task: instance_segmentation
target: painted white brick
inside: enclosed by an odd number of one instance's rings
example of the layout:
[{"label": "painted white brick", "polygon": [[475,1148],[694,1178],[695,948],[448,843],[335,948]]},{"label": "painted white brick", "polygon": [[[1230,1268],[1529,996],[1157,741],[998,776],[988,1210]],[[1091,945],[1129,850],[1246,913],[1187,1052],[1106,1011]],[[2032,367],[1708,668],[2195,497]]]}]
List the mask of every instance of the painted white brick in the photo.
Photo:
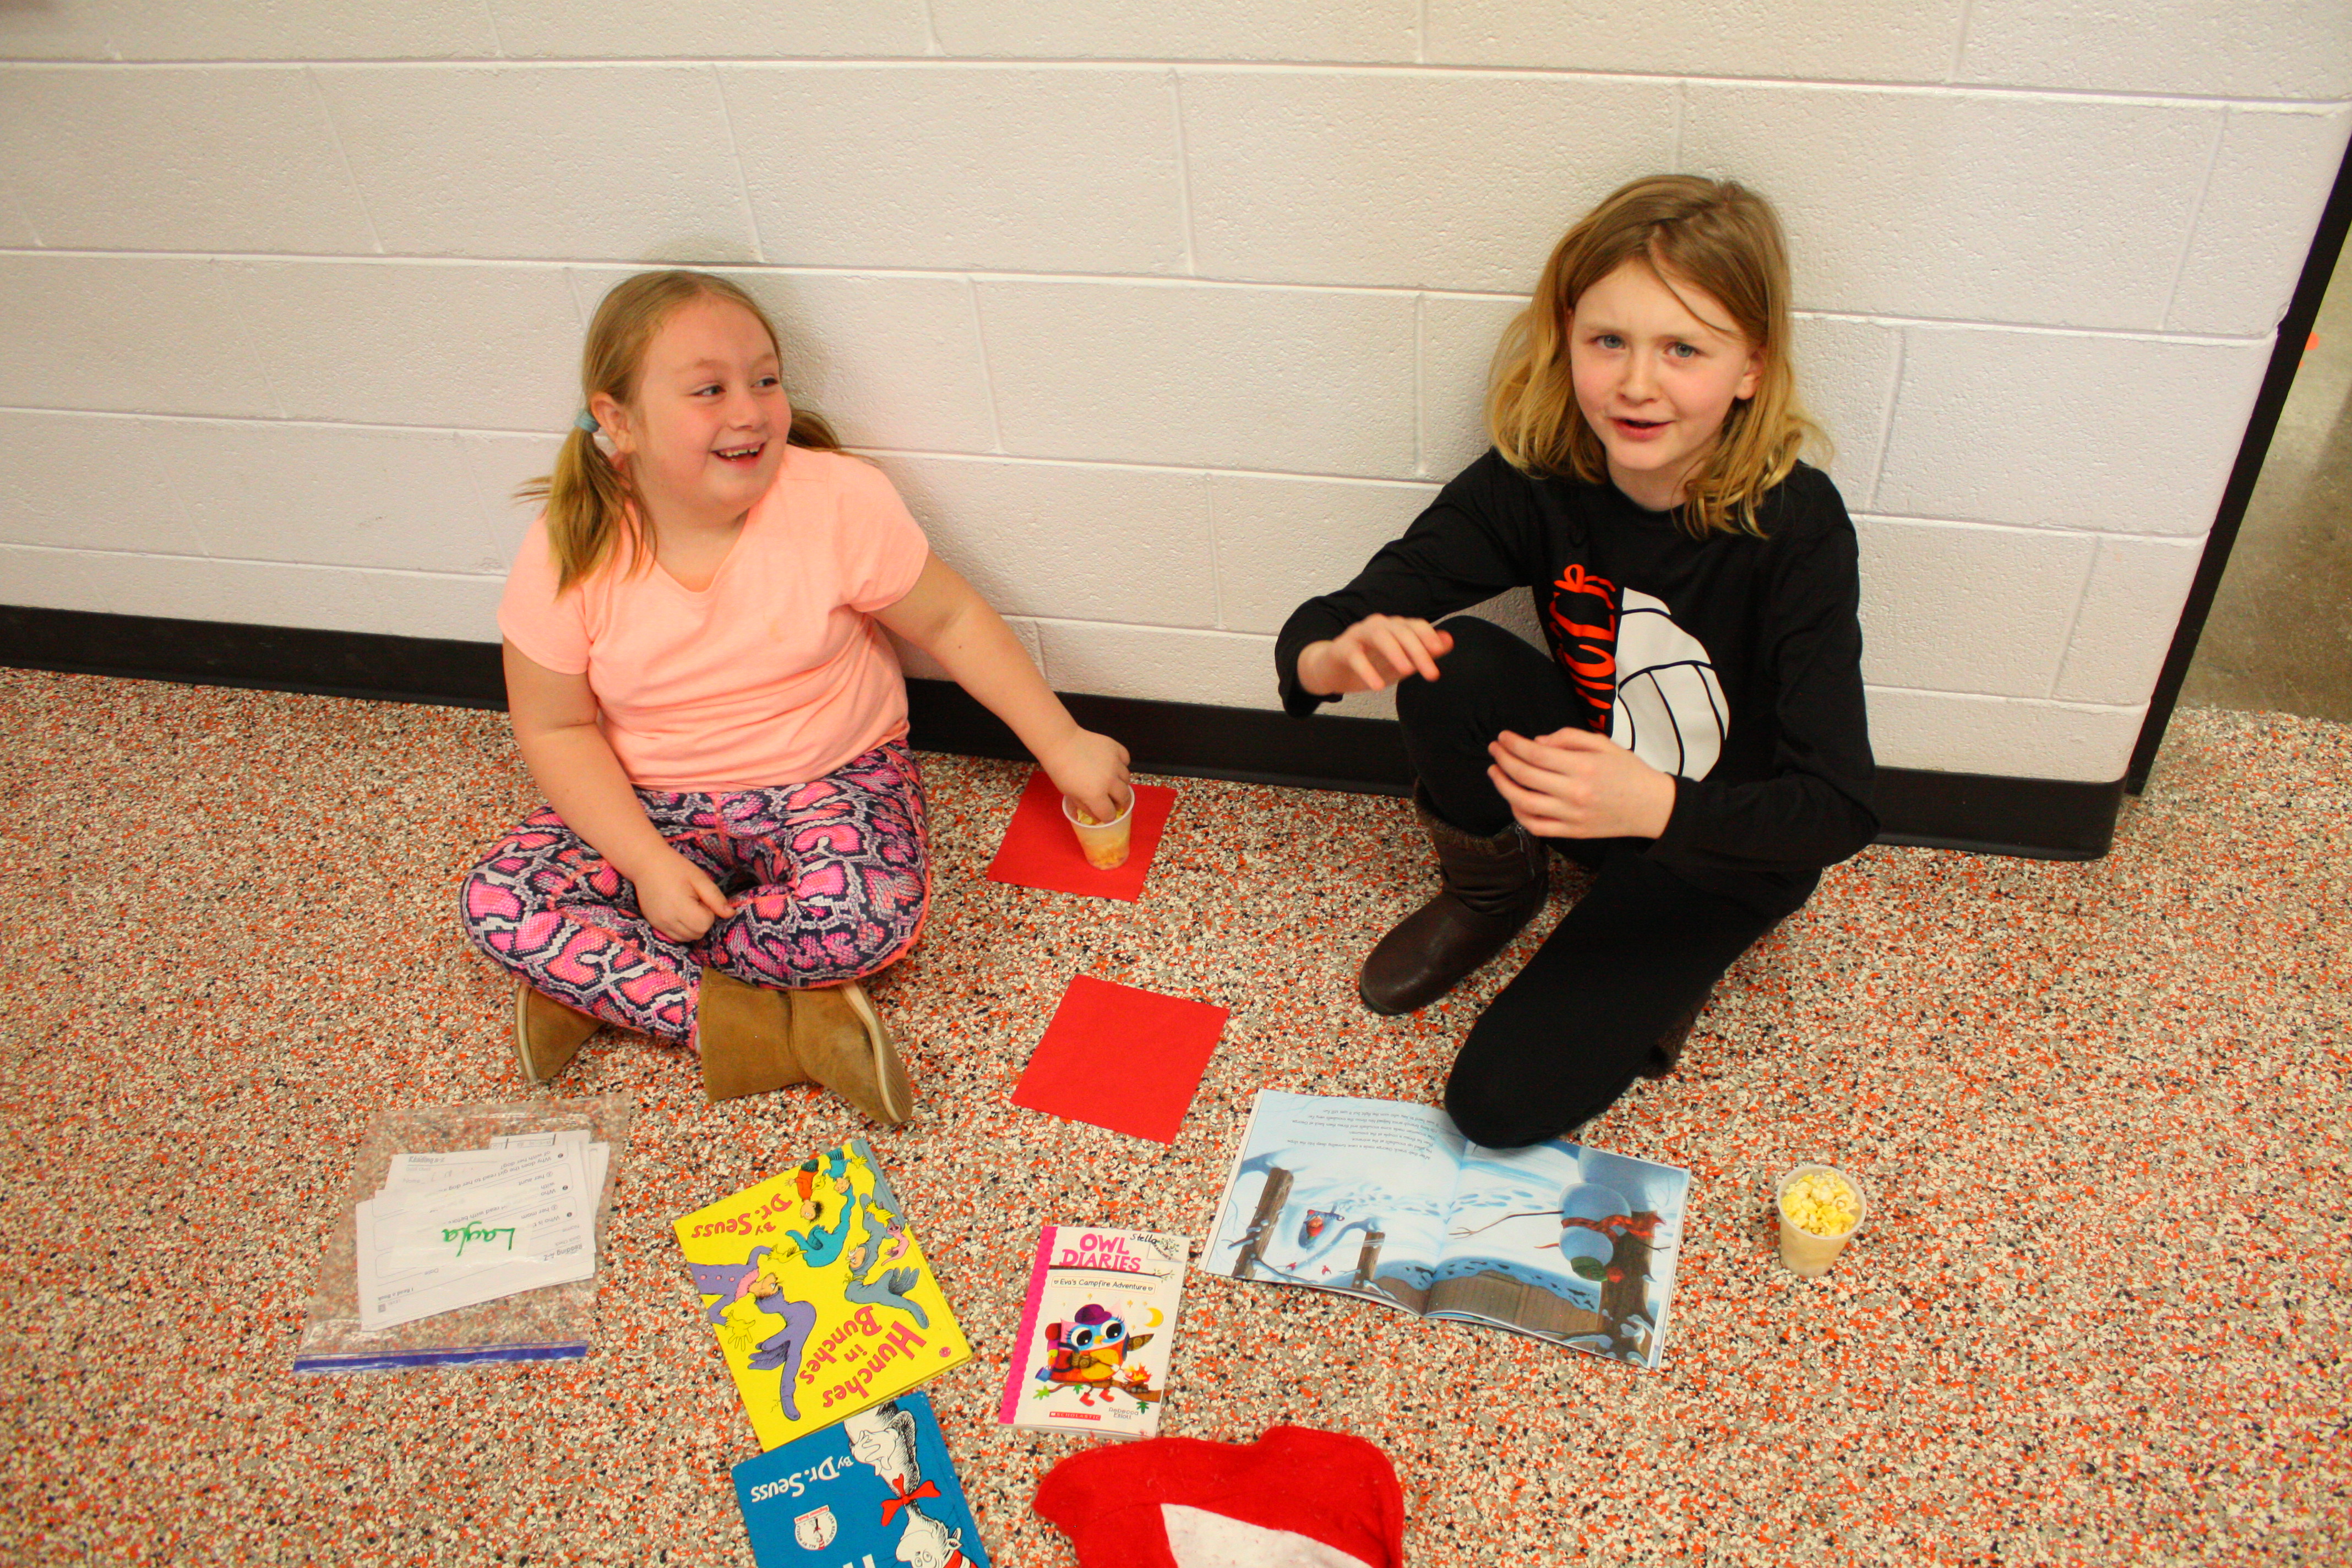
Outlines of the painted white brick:
[{"label": "painted white brick", "polygon": [[93,558],[89,568],[104,602],[97,607],[113,613],[496,643],[496,609],[503,578],[277,563],[117,555]]},{"label": "painted white brick", "polygon": [[0,255],[0,299],[38,304],[16,310],[0,339],[0,405],[271,416],[279,412],[245,328],[232,309],[218,263],[182,258]]},{"label": "painted white brick", "polygon": [[104,0],[111,46],[124,59],[275,59],[303,60],[487,58],[499,52],[489,16],[480,0],[402,0],[396,5],[328,3],[324,0],[241,0],[236,4],[156,4],[150,0]]},{"label": "painted white brick", "polygon": [[[987,376],[970,286],[958,279],[809,275],[781,272],[728,273],[762,302],[782,337],[787,394],[823,414],[846,443],[854,446],[903,449],[988,452],[996,447]],[[606,291],[635,269],[573,268],[583,316],[591,316]]]},{"label": "painted white brick", "polygon": [[2069,652],[2053,695],[2062,700],[2125,704],[2145,703],[2149,700],[2205,547],[2202,538],[2174,541],[2106,539],[2100,541],[2097,557],[2074,627]]},{"label": "painted white brick", "polygon": [[1167,74],[1146,70],[1026,70],[941,65],[852,68],[728,67],[719,70],[764,256],[792,265],[987,268],[1040,272],[1182,273],[1184,247],[1173,101]]},{"label": "painted white brick", "polygon": [[2221,334],[2271,332],[2282,319],[2305,262],[2332,181],[2352,132],[2352,110],[2338,108],[2322,113],[2232,108],[2166,324],[2174,330]]},{"label": "painted white brick", "polygon": [[2098,541],[2085,534],[1941,525],[1866,516],[1855,521],[1860,546],[1865,680],[1873,685],[2027,698],[2049,696],[2064,655],[2068,631],[2091,569]]},{"label": "painted white brick", "polygon": [[1410,62],[1417,51],[1417,0],[1200,0],[1175,6],[1154,0],[929,0],[933,25],[941,46],[952,56],[1168,59],[1213,58],[1287,61]]},{"label": "painted white brick", "polygon": [[[181,503],[182,486],[192,477],[167,464],[157,429],[165,423],[113,416],[10,410],[0,413],[0,539],[54,547],[198,553],[204,548]],[[0,601],[19,602],[8,589],[0,587]]]},{"label": "painted white brick", "polygon": [[[1274,671],[1274,638],[1085,622],[1040,622],[1045,676],[1054,689],[1242,708],[1279,709],[1279,694]],[[1320,710],[1341,717],[1394,717],[1392,691],[1355,694]]]},{"label": "painted white brick", "polygon": [[2157,328],[2161,322],[2224,111],[2220,107],[1834,89],[1692,84],[1684,131],[1684,168],[1740,179],[1774,200],[1790,232],[1796,303],[1803,309],[2076,326]]},{"label": "painted white brick", "polygon": [[557,67],[321,67],[317,73],[383,247],[395,254],[703,261],[751,260],[758,255],[716,78],[707,66],[618,65],[589,69]]},{"label": "painted white brick", "polygon": [[1271,637],[1091,622],[1044,621],[1040,625],[1046,678],[1055,690],[1258,709],[1278,707]]},{"label": "painted white brick", "polygon": [[1107,620],[1207,628],[1217,625],[1216,581],[1203,475],[1177,470],[1013,462],[1004,459],[892,456],[881,459],[940,557],[967,577],[1001,614],[1078,620]]},{"label": "painted white brick", "polygon": [[512,58],[777,58],[853,56],[925,56],[929,48],[921,0],[698,0],[684,5],[648,5],[641,0],[488,0],[506,54]]},{"label": "painted white brick", "polygon": [[1676,111],[1674,84],[1534,76],[1186,70],[1180,73],[1196,259],[1202,277],[1524,293],[1567,226],[1624,179],[1671,164]]},{"label": "painted white brick", "polygon": [[2209,0],[2139,0],[2127,6],[2106,0],[1973,0],[1958,75],[1959,81],[2142,92],[2175,92],[2220,97],[2339,99],[2352,95],[2352,30],[2339,0],[2291,0],[2259,5],[2230,5]]},{"label": "painted white brick", "polygon": [[1022,455],[1382,477],[1411,477],[1414,462],[1413,310],[1411,296],[1150,284],[996,281],[977,285],[982,326],[1005,446]]},{"label": "painted white brick", "polygon": [[[951,679],[943,668],[923,649],[893,635],[890,639],[898,657],[904,674],[911,679]],[[1008,616],[1006,623],[1026,652],[1032,663],[1043,668],[1042,645],[1037,626],[1034,623]]]},{"label": "painted white brick", "polygon": [[1434,485],[1294,479],[1270,476],[1216,474],[1207,479],[1217,542],[1217,578],[1225,629],[1259,634],[1276,634],[1301,601],[1344,586],[1380,547],[1399,536],[1436,494]]},{"label": "painted white brick", "polygon": [[307,70],[295,66],[119,70],[20,66],[0,70],[0,158],[25,214],[51,247],[96,249],[373,251],[369,227]]},{"label": "painted white brick", "polygon": [[1483,455],[1491,444],[1485,414],[1485,400],[1493,357],[1504,330],[1525,305],[1522,299],[1470,298],[1424,297],[1421,304],[1421,475],[1434,479],[1446,480]]},{"label": "painted white brick", "polygon": [[1427,58],[1433,63],[1559,67],[1589,71],[1633,71],[1661,74],[1908,81],[1941,81],[1949,69],[1963,8],[1960,0],[1845,0],[1835,6],[1802,7],[1758,4],[1753,0],[1664,0],[1664,4],[1631,7],[1601,0],[1559,0],[1538,5],[1521,0],[1428,0]]},{"label": "painted white brick", "polygon": [[40,245],[39,237],[25,215],[24,210],[12,190],[0,186],[0,245],[11,247],[35,247]]},{"label": "painted white brick", "polygon": [[[1793,356],[1800,397],[1831,441],[1835,456],[1826,468],[1851,509],[1865,505],[1877,477],[1886,433],[1886,409],[1901,346],[1898,331],[1875,322],[1801,317],[1792,323]],[[1820,462],[1819,453],[1808,453],[1808,461]]]},{"label": "painted white brick", "polygon": [[470,522],[468,563],[478,570],[504,574],[509,567],[538,507],[514,499],[517,487],[551,473],[563,436],[464,434],[457,438],[473,489],[474,506]]},{"label": "painted white brick", "polygon": [[579,316],[563,272],[553,268],[420,264],[396,261],[260,261],[225,264],[225,276],[239,318],[248,324],[275,388],[290,417],[388,424],[561,432],[578,409]]},{"label": "painted white brick", "polygon": [[207,556],[230,560],[503,574],[507,565],[473,537],[477,495],[452,434],[437,431],[355,428],[277,422],[151,421],[153,455],[163,471],[180,476],[181,501]]},{"label": "painted white brick", "polygon": [[2145,706],[2105,707],[2024,701],[1993,697],[1873,688],[1867,694],[1874,752],[1879,766],[2107,784],[2123,777],[2145,716]]},{"label": "painted white brick", "polygon": [[107,608],[102,592],[90,569],[92,563],[109,559],[73,550],[0,543],[0,603],[28,607],[101,612]]},{"label": "painted white brick", "polygon": [[2268,343],[2217,344],[2068,334],[1914,327],[1907,330],[1901,384],[1874,510],[1885,513],[2138,534],[2201,534],[2210,524],[2270,353]]}]

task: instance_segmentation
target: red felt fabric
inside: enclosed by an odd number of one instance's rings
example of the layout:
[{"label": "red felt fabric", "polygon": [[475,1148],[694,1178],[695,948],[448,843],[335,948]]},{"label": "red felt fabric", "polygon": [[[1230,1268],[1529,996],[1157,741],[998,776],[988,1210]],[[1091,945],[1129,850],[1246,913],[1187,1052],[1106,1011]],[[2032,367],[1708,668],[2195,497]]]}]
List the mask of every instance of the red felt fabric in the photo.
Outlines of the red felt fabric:
[{"label": "red felt fabric", "polygon": [[1351,1555],[1371,1568],[1402,1568],[1402,1493],[1391,1463],[1379,1447],[1354,1436],[1295,1426],[1275,1426],[1253,1445],[1224,1444],[1181,1437],[1163,1437],[1083,1451],[1056,1464],[1039,1483],[1033,1507],[1070,1538],[1082,1568],[1184,1568],[1170,1550],[1163,1510],[1171,1503],[1227,1516],[1255,1527],[1300,1534]]}]

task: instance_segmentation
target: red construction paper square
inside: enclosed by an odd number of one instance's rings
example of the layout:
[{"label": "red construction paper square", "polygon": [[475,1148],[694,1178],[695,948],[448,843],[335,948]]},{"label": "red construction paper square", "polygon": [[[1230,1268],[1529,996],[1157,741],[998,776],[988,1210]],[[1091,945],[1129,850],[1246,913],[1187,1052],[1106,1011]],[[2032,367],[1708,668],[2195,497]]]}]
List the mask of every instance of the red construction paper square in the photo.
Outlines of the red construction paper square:
[{"label": "red construction paper square", "polygon": [[1130,826],[1130,856],[1119,868],[1099,871],[1087,861],[1070,825],[1062,814],[1062,795],[1043,770],[1034,771],[987,875],[988,879],[1018,886],[1129,901],[1139,899],[1175,801],[1175,790],[1166,786],[1134,784],[1136,797]]},{"label": "red construction paper square", "polygon": [[1012,1096],[1013,1104],[1164,1143],[1173,1142],[1228,1016],[1224,1008],[1081,976],[1074,977]]}]

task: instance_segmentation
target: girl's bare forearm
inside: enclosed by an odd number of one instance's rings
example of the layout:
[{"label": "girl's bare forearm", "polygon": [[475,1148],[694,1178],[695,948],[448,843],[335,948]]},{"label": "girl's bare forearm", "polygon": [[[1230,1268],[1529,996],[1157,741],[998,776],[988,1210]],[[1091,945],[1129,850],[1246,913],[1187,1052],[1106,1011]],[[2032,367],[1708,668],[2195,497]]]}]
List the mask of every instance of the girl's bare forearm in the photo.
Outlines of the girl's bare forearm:
[{"label": "girl's bare forearm", "polygon": [[646,867],[668,847],[647,816],[603,731],[593,724],[564,726],[516,736],[531,773],[558,816],[632,882],[641,879]]}]

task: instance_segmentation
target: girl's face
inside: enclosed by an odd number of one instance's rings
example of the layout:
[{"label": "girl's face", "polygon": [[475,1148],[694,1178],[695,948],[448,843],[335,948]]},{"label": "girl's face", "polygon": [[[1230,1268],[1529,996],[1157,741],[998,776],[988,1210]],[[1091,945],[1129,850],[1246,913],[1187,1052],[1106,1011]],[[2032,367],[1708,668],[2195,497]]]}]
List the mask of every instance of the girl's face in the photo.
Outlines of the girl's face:
[{"label": "girl's face", "polygon": [[646,352],[632,402],[625,406],[601,394],[592,400],[591,412],[610,436],[656,522],[735,524],[770,487],[783,458],[791,418],[773,345],[761,321],[733,300],[704,295],[678,308],[658,328]]},{"label": "girl's face", "polygon": [[1712,294],[1679,279],[1672,289],[1643,261],[1630,258],[1592,285],[1576,301],[1567,323],[1573,388],[1580,410],[1605,447],[1610,478],[1631,500],[1657,511],[1681,503],[1687,477],[1711,450],[1734,404],[1753,395],[1761,375],[1762,356]]}]

